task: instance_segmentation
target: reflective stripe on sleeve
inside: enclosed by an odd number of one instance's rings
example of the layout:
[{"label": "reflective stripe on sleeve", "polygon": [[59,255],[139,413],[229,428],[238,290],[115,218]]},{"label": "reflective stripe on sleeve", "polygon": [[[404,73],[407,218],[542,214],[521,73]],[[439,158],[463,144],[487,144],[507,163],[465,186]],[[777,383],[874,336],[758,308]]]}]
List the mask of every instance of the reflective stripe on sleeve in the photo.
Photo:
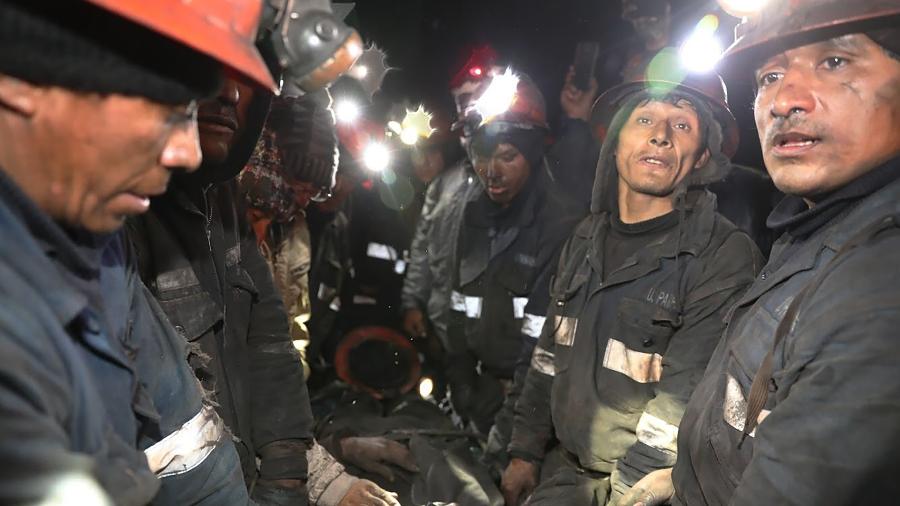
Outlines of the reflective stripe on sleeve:
[{"label": "reflective stripe on sleeve", "polygon": [[666,453],[673,455],[677,454],[677,442],[678,426],[669,423],[651,414],[644,412],[639,420],[636,429],[637,440],[646,445]]},{"label": "reflective stripe on sleeve", "polygon": [[391,246],[373,242],[368,244],[367,249],[367,257],[390,261],[394,261],[398,259],[397,251]]},{"label": "reflective stripe on sleeve", "polygon": [[522,325],[522,333],[527,336],[536,339],[540,338],[541,332],[547,317],[525,313]]},{"label": "reflective stripe on sleeve", "polygon": [[538,372],[550,376],[555,376],[555,368],[554,364],[555,356],[554,354],[539,347],[535,347],[532,357],[531,363],[531,367]]},{"label": "reflective stripe on sleeve", "polygon": [[525,315],[525,308],[528,303],[528,298],[524,297],[513,297],[513,306],[514,318],[519,319],[523,318]]},{"label": "reflective stripe on sleeve", "polygon": [[468,318],[476,319],[480,318],[482,311],[482,306],[483,300],[481,297],[469,296],[465,296],[465,311]]},{"label": "reflective stripe on sleeve", "polygon": [[201,464],[212,452],[224,435],[224,424],[211,406],[204,406],[193,418],[163,439],[144,451],[150,468],[159,478],[176,475],[188,472]]},{"label": "reflective stripe on sleeve", "polygon": [[638,383],[654,383],[659,382],[662,374],[662,356],[658,354],[641,352],[627,348],[624,343],[615,339],[609,339],[603,361],[603,367],[618,372],[627,376]]}]

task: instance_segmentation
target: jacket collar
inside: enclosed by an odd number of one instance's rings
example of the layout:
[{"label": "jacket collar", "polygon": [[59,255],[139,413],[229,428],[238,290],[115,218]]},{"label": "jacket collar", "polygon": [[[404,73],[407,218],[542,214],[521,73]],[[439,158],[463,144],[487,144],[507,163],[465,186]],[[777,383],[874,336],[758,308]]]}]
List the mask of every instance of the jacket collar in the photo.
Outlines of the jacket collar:
[{"label": "jacket collar", "polygon": [[[99,282],[99,268],[100,246],[105,238],[98,237],[83,231],[70,235],[41,210],[7,175],[4,171],[0,169],[0,227],[6,240],[2,241],[3,261],[13,265],[27,277],[37,292],[43,294],[53,312],[63,325],[68,324],[88,306],[88,296],[82,291],[77,289],[63,275],[62,270],[89,283]],[[79,237],[79,242],[73,241],[72,236]]]},{"label": "jacket collar", "polygon": [[611,214],[605,211],[593,215],[595,219],[583,221],[576,231],[576,235],[590,241],[591,246],[588,252],[589,263],[595,272],[603,274],[607,284],[618,284],[638,279],[659,268],[663,258],[674,258],[679,255],[699,256],[711,241],[715,218],[716,200],[715,195],[704,189],[690,191],[685,195],[684,200],[676,209],[684,215],[679,220],[679,224],[659,239],[625,260],[622,266],[610,273],[603,273],[603,252],[611,221]]},{"label": "jacket collar", "polygon": [[[741,300],[741,306],[754,300],[789,278],[799,273],[813,269],[818,265],[823,254],[829,250],[833,255],[848,241],[868,225],[889,215],[900,213],[900,179],[895,179],[893,182],[864,198],[848,211],[833,218],[832,221],[807,237],[796,239],[784,233],[773,248],[769,263],[763,270],[758,279]],[[790,255],[785,259],[780,258],[786,254]]]}]

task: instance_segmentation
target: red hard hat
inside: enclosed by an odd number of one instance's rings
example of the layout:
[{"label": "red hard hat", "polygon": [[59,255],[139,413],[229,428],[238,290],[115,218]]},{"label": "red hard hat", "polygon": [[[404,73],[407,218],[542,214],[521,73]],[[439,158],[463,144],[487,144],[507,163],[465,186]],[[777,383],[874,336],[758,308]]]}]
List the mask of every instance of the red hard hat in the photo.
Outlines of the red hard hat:
[{"label": "red hard hat", "polygon": [[279,89],[255,45],[257,30],[263,6],[260,0],[88,0],[89,2],[150,29],[195,50],[215,59],[250,79],[254,83],[275,93]]},{"label": "red hard hat", "polygon": [[335,353],[335,370],[341,380],[366,392],[378,399],[406,393],[416,386],[421,376],[421,365],[417,351],[408,338],[391,328],[380,326],[363,326],[353,330],[342,339]]},{"label": "red hard hat", "polygon": [[735,41],[725,52],[724,60],[730,65],[743,65],[761,60],[788,48],[802,46],[816,41],[852,33],[857,33],[885,27],[896,27],[900,21],[900,1],[890,0],[769,0],[757,14],[746,18],[735,29]]},{"label": "red hard hat", "polygon": [[730,158],[737,152],[740,138],[738,124],[727,103],[727,89],[721,77],[714,73],[703,74],[689,73],[676,64],[660,60],[655,60],[659,65],[652,63],[645,72],[641,79],[621,84],[603,93],[594,103],[591,115],[591,122],[595,129],[606,131],[616,114],[629,97],[641,91],[657,92],[663,94],[673,91],[680,91],[705,101],[710,107],[715,118],[721,126],[723,137],[721,151]]}]

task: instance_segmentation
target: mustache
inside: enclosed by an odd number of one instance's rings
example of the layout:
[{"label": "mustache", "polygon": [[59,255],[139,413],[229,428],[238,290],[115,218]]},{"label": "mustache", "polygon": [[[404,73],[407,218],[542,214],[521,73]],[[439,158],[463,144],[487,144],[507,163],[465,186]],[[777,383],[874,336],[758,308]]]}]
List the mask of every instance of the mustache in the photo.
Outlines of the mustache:
[{"label": "mustache", "polygon": [[787,117],[779,117],[766,129],[763,145],[769,147],[773,146],[775,137],[792,132],[801,132],[806,136],[818,138],[824,138],[827,132],[827,128],[807,118],[796,115],[791,115]]}]

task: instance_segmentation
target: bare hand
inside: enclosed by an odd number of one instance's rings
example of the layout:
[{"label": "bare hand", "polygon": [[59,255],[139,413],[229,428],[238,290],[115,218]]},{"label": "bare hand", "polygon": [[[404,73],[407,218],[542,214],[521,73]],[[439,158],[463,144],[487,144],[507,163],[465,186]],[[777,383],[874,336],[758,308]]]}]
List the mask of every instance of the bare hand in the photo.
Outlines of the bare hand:
[{"label": "bare hand", "polygon": [[403,328],[410,337],[425,337],[427,332],[425,317],[422,311],[414,308],[406,310],[404,314]]},{"label": "bare hand", "polygon": [[538,471],[537,465],[522,459],[513,458],[510,462],[503,474],[501,482],[501,488],[504,498],[506,506],[517,506],[526,499],[533,491],[537,485]]},{"label": "bare hand", "polygon": [[649,506],[662,505],[671,499],[674,495],[674,486],[672,480],[672,468],[654,471],[650,473],[636,483],[618,502],[618,506]]},{"label": "bare hand", "polygon": [[413,456],[405,445],[382,437],[348,437],[340,441],[342,456],[350,463],[366,471],[377,474],[390,481],[394,481],[394,472],[388,464],[392,464],[411,472],[419,472]]},{"label": "bare hand", "polygon": [[357,480],[351,487],[338,504],[338,506],[401,506],[395,493],[389,492],[381,488],[376,484],[367,480]]},{"label": "bare hand", "polygon": [[597,80],[592,77],[590,78],[588,90],[582,90],[576,87],[573,83],[575,74],[574,67],[570,67],[560,97],[560,103],[564,112],[569,118],[589,121],[592,107],[598,93],[599,86]]}]

